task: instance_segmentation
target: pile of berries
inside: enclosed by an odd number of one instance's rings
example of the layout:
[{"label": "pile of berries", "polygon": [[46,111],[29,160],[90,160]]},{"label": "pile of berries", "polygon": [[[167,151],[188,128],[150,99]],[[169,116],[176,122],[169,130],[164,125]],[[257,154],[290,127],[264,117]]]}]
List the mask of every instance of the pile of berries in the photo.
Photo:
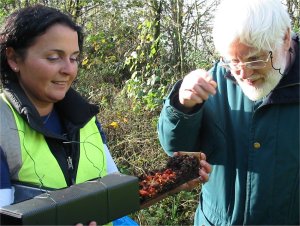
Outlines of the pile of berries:
[{"label": "pile of berries", "polygon": [[158,195],[168,191],[175,188],[188,181],[199,177],[199,162],[198,158],[194,156],[184,155],[176,156],[169,158],[165,169],[158,170],[156,171],[152,171],[146,174],[139,176],[139,191],[141,202],[143,202],[147,200],[155,197]]}]

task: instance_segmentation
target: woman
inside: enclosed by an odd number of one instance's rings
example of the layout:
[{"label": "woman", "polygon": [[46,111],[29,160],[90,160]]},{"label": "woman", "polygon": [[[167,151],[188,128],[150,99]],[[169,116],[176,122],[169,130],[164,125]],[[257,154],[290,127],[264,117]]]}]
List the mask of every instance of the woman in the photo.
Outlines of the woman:
[{"label": "woman", "polygon": [[[1,48],[1,82],[3,86],[3,92],[0,98],[0,108],[1,120],[0,127],[1,178],[0,189],[0,206],[8,205],[14,202],[14,191],[11,181],[26,183],[40,187],[57,189],[62,188],[96,178],[101,177],[118,170],[107,148],[100,124],[95,117],[99,111],[97,106],[90,104],[70,87],[77,75],[78,69],[78,59],[82,50],[83,42],[83,34],[81,28],[74,23],[68,16],[53,8],[38,5],[19,10],[9,16],[2,29],[0,38]],[[127,224],[137,225],[131,219],[125,218]]]}]

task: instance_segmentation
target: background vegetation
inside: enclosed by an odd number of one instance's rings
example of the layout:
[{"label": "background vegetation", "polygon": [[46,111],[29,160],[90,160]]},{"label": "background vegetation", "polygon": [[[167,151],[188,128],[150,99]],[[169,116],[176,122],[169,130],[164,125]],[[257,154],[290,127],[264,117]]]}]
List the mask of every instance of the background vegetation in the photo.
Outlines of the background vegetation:
[{"label": "background vegetation", "polygon": [[[109,147],[114,158],[121,172],[126,174],[139,175],[146,170],[161,168],[165,166],[167,156],[161,148],[157,138],[156,125],[165,95],[173,84],[191,70],[198,68],[209,68],[216,57],[212,43],[211,32],[211,24],[214,12],[220,0],[76,0],[0,0],[0,24],[6,15],[18,8],[38,3],[58,8],[71,15],[85,30],[86,37],[79,75],[74,87],[92,102],[97,103],[100,107],[99,119],[106,133]],[[141,225],[193,225],[193,217],[198,201],[198,195],[201,187],[190,192],[181,192],[166,199],[150,207],[131,214],[134,219]],[[284,1],[290,13],[295,30],[299,32],[300,22],[299,8],[300,8],[299,0],[289,0]]]}]

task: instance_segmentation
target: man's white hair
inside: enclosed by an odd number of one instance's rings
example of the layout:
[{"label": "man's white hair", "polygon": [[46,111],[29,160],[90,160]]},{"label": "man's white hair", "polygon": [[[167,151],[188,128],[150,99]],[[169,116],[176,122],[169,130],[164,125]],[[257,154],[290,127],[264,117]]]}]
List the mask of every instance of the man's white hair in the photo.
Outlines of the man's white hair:
[{"label": "man's white hair", "polygon": [[273,51],[283,44],[283,41],[286,33],[291,27],[291,21],[288,13],[285,7],[280,0],[223,0],[220,4],[215,16],[215,20],[213,32],[213,36],[216,49],[221,55],[227,52],[230,46],[233,42],[238,41],[251,47],[253,47],[259,50]]}]

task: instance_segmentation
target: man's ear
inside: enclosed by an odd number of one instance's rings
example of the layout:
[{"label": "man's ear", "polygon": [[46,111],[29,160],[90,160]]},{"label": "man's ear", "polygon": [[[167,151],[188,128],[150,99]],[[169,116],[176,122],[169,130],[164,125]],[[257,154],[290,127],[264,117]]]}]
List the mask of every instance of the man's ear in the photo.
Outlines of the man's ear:
[{"label": "man's ear", "polygon": [[283,46],[284,44],[284,48],[287,52],[290,48],[291,46],[291,33],[290,28],[288,28],[285,34],[284,38],[283,42],[284,40]]},{"label": "man's ear", "polygon": [[8,47],[6,50],[6,53],[7,61],[12,70],[16,72],[19,72],[19,69],[17,59],[17,55],[15,51],[12,47]]}]

